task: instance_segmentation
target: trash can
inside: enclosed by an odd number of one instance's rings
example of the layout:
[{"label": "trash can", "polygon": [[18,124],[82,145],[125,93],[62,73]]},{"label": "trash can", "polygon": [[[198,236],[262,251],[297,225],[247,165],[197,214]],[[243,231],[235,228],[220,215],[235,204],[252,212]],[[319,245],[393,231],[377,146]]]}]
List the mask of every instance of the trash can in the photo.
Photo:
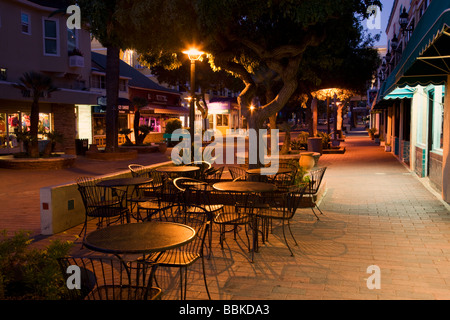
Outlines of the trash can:
[{"label": "trash can", "polygon": [[89,145],[88,143],[88,139],[77,139],[75,140],[76,154],[79,155],[85,155]]}]

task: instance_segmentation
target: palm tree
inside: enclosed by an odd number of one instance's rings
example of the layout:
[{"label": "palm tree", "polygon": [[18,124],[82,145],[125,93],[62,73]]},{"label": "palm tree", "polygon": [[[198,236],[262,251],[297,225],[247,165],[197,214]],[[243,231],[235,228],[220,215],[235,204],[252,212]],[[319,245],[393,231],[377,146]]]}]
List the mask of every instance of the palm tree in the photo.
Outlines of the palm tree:
[{"label": "palm tree", "polygon": [[19,83],[12,85],[16,88],[20,89],[25,97],[29,95],[32,99],[32,102],[30,116],[30,142],[28,146],[28,155],[35,158],[39,157],[38,136],[39,114],[39,100],[46,95],[59,89],[53,85],[52,79],[48,76],[34,71],[22,74],[24,75],[19,79]]}]

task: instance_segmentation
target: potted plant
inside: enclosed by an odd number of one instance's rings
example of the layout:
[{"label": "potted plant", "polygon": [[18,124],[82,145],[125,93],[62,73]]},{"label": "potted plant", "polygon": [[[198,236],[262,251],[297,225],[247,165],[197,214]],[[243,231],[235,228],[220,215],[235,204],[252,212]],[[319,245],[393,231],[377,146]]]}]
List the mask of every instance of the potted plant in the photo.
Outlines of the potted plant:
[{"label": "potted plant", "polygon": [[129,146],[133,145],[132,141],[130,140],[129,136],[133,131],[131,129],[127,128],[123,128],[119,131],[119,135],[120,134],[124,135],[126,142],[125,141],[124,145]]},{"label": "potted plant", "polygon": [[390,143],[386,143],[385,146],[385,152],[391,152],[391,147]]},{"label": "potted plant", "polygon": [[167,149],[167,142],[164,140],[157,143],[158,144],[158,148],[161,153],[165,153]]},{"label": "potted plant", "polygon": [[69,66],[72,67],[84,67],[84,58],[82,52],[77,48],[72,49],[74,50],[69,51],[68,56],[69,54]]},{"label": "potted plant", "polygon": [[378,134],[374,134],[374,139],[375,143],[379,145],[380,143],[380,135]]},{"label": "potted plant", "polygon": [[377,130],[376,128],[371,128],[367,129],[367,131],[369,135],[369,137],[373,140],[374,140],[374,136]]},{"label": "potted plant", "polygon": [[72,49],[74,50],[69,51],[68,55],[71,56],[79,56],[83,57],[83,55],[81,51],[77,48]]},{"label": "potted plant", "polygon": [[167,119],[166,124],[165,133],[163,137],[169,141],[168,144],[171,145],[172,143],[171,141],[170,143],[172,133],[176,130],[178,129],[182,129],[182,123],[180,119],[177,118]]}]

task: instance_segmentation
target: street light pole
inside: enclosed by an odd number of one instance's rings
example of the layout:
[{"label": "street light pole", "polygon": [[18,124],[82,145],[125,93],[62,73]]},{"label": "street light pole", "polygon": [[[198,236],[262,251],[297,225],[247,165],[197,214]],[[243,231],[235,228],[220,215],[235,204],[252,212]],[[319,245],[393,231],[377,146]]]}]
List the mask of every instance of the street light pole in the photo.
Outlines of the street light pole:
[{"label": "street light pole", "polygon": [[182,53],[187,54],[191,62],[190,73],[190,88],[191,96],[190,105],[189,120],[191,147],[190,145],[191,155],[191,161],[195,160],[194,159],[194,150],[193,146],[195,134],[195,64],[197,60],[199,60],[204,53],[195,49],[191,49]]},{"label": "street light pole", "polygon": [[191,86],[190,90],[191,94],[190,105],[189,122],[190,138],[191,161],[193,161],[194,157],[194,150],[193,146],[195,134],[195,127],[194,129],[195,123],[195,60],[191,59],[190,78],[190,82]]}]

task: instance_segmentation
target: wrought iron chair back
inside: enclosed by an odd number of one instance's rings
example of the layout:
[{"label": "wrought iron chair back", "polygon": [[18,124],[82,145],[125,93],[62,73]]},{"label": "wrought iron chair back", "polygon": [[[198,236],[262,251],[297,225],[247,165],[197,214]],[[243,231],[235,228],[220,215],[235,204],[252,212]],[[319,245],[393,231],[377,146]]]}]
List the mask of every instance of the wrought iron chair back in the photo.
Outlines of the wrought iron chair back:
[{"label": "wrought iron chair back", "polygon": [[161,210],[166,212],[158,214],[162,221],[167,221],[179,223],[192,227],[196,232],[194,239],[190,242],[180,247],[162,252],[152,254],[145,257],[145,261],[152,263],[157,263],[160,267],[180,268],[180,291],[181,299],[186,299],[187,283],[187,268],[200,259],[202,262],[202,266],[205,288],[209,299],[211,299],[206,279],[206,275],[204,259],[204,250],[206,237],[209,231],[211,218],[209,212],[203,208],[197,207],[198,210],[192,211],[181,210],[176,212],[167,212],[168,208]]},{"label": "wrought iron chair back", "polygon": [[230,166],[229,165],[228,170],[230,173],[233,181],[241,180],[247,180],[248,175],[245,168],[240,167],[232,166]]},{"label": "wrought iron chair back", "polygon": [[68,288],[67,293],[69,299],[80,300],[153,300],[160,299],[161,295],[161,289],[153,285],[154,274],[156,270],[156,264],[143,263],[138,261],[133,261],[125,263],[117,258],[95,257],[65,257],[58,260],[64,280],[65,280]]},{"label": "wrought iron chair back", "polygon": [[126,191],[121,189],[97,186],[97,183],[101,180],[91,177],[79,177],[77,180],[78,189],[82,199],[85,209],[85,223],[79,235],[81,235],[84,229],[86,235],[88,217],[98,218],[97,226],[102,228],[104,221],[106,225],[119,221],[123,224],[124,218],[130,213],[125,203]]},{"label": "wrought iron chair back", "polygon": [[323,178],[327,169],[327,167],[319,167],[321,168],[316,168],[311,170],[306,176],[309,180],[309,187],[305,192],[306,195],[308,195],[313,203],[312,202],[311,210],[316,217],[318,221],[320,219],[313,208],[317,208],[321,214],[323,214],[322,210],[318,206],[315,198],[319,190],[323,180]]},{"label": "wrought iron chair back", "polygon": [[305,185],[292,187],[288,190],[283,190],[265,195],[264,200],[266,205],[260,208],[257,214],[263,221],[263,241],[267,241],[272,220],[282,220],[282,225],[283,237],[286,245],[293,257],[293,252],[287,240],[285,230],[286,224],[296,246],[298,245],[290,227],[290,221],[294,216],[301,204],[302,199],[308,186],[306,183]]}]

